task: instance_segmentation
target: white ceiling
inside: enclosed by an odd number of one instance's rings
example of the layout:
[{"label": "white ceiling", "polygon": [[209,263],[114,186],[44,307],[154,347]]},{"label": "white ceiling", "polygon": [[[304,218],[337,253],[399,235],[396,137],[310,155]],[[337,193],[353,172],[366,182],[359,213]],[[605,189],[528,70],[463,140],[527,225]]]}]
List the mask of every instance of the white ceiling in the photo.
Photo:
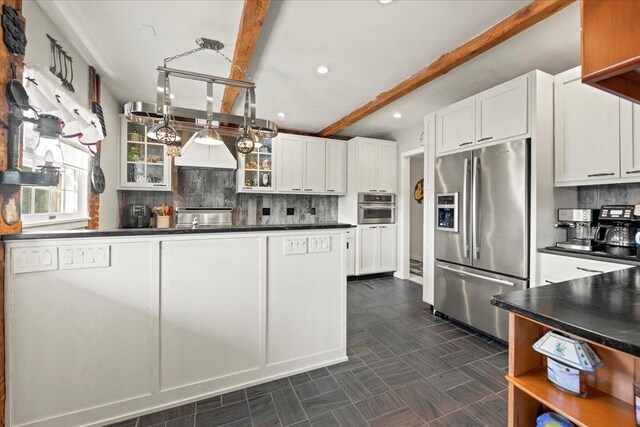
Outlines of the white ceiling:
[{"label": "white ceiling", "polygon": [[[506,0],[455,0],[421,1],[399,0],[385,6],[375,0],[272,1],[249,73],[257,85],[258,117],[276,121],[283,128],[318,131],[387,89],[400,82],[441,55],[468,40],[524,6],[528,1]],[[243,5],[241,0],[197,1],[167,1],[39,0],[40,5],[72,43],[103,76],[103,81],[119,101],[140,100],[155,103],[156,68],[164,58],[195,47],[194,39],[202,36],[221,40],[226,46],[223,52],[231,58]],[[419,124],[426,113],[535,68],[556,73],[579,63],[579,8],[576,4],[345,130],[346,135],[383,135]],[[199,52],[193,56],[173,62],[170,66],[224,76],[229,74],[229,63],[212,52]],[[174,80],[175,105],[205,109],[204,88],[197,83]],[[314,71],[318,64],[326,64],[332,71],[320,76]],[[403,113],[402,120],[390,118],[395,110]],[[277,116],[280,111],[288,113],[284,119]],[[220,99],[223,91],[219,87],[216,98]]]}]

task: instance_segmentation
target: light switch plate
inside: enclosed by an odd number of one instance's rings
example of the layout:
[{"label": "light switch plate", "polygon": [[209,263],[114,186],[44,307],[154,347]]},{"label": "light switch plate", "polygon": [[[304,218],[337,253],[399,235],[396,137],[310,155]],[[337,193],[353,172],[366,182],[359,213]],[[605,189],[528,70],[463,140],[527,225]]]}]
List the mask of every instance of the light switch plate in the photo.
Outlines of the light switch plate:
[{"label": "light switch plate", "polygon": [[309,237],[309,253],[328,252],[331,250],[331,236],[318,236],[316,237]]},{"label": "light switch plate", "polygon": [[110,266],[110,245],[66,245],[59,247],[60,257],[60,270],[69,269],[105,267]]},{"label": "light switch plate", "polygon": [[11,253],[12,258],[13,270],[14,274],[43,271],[58,270],[58,258],[57,247],[53,246],[48,247],[14,248]]},{"label": "light switch plate", "polygon": [[284,251],[285,255],[303,254],[307,253],[307,237],[286,237],[284,243]]}]

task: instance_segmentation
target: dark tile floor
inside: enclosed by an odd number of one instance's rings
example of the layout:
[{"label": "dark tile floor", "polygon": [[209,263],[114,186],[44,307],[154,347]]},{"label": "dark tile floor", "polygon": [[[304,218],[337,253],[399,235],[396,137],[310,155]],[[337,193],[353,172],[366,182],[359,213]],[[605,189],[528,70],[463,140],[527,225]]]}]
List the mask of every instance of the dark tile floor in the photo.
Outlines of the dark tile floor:
[{"label": "dark tile floor", "polygon": [[507,424],[506,382],[507,354],[504,345],[453,323],[444,321],[430,314],[428,305],[422,302],[422,287],[413,283],[389,277],[348,282],[348,362],[307,372],[183,406],[148,415],[115,425],[119,427],[161,426],[165,427],[262,426],[332,426],[411,427],[415,426],[446,427],[500,426]]}]

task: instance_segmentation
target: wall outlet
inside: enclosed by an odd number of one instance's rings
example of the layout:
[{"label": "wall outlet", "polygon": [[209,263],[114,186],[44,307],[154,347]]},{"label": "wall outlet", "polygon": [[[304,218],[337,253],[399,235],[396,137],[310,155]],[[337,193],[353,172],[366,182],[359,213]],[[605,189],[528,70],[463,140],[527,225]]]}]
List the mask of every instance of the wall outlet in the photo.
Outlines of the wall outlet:
[{"label": "wall outlet", "polygon": [[310,210],[310,214],[313,215],[317,214],[316,213],[316,208],[314,207],[313,206]]},{"label": "wall outlet", "polygon": [[269,216],[270,214],[270,208],[262,208],[262,215],[265,216]]},{"label": "wall outlet", "polygon": [[286,215],[291,216],[289,215],[294,215],[294,208],[286,208]]}]

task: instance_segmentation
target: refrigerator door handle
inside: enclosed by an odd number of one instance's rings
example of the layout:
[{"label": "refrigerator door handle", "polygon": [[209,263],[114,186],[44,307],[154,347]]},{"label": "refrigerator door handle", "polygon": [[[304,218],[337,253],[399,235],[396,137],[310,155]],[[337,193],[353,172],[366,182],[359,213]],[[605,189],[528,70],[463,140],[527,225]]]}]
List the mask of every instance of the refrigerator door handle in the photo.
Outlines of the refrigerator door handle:
[{"label": "refrigerator door handle", "polygon": [[435,264],[439,268],[456,273],[462,275],[480,279],[491,282],[497,283],[501,285],[514,287],[516,285],[512,282],[505,280],[497,279],[482,275],[469,272],[463,271],[440,264]]},{"label": "refrigerator door handle", "polygon": [[480,256],[479,229],[479,214],[480,192],[480,181],[479,177],[480,167],[480,160],[477,156],[473,158],[472,185],[472,226],[473,254],[473,258],[477,260]]},{"label": "refrigerator door handle", "polygon": [[464,254],[465,258],[469,257],[470,246],[469,242],[468,233],[468,189],[469,177],[470,163],[468,158],[465,158],[464,161],[463,187],[462,204],[462,232],[464,248]]}]

